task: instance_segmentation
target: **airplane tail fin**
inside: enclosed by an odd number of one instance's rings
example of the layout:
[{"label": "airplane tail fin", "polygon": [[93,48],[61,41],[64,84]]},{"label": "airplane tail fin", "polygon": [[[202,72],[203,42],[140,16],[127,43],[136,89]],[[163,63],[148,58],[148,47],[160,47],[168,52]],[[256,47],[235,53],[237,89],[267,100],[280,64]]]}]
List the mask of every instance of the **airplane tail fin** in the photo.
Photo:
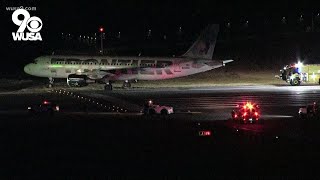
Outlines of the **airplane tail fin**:
[{"label": "airplane tail fin", "polygon": [[212,59],[213,54],[219,30],[219,25],[217,24],[213,24],[208,26],[207,27],[203,32],[202,32],[200,36],[189,49],[183,56],[184,57],[194,58],[199,59]]}]

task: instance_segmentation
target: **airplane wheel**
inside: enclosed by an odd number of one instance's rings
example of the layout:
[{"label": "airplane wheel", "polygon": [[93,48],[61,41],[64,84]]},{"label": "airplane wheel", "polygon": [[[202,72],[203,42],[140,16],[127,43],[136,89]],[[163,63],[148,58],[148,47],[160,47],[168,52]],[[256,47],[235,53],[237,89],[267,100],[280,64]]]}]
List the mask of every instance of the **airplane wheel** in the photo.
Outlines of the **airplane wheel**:
[{"label": "airplane wheel", "polygon": [[127,88],[131,88],[131,83],[129,82],[124,82],[122,88],[125,88],[123,89]]},{"label": "airplane wheel", "polygon": [[161,115],[168,115],[168,111],[166,109],[162,109],[161,111]]},{"label": "airplane wheel", "polygon": [[105,90],[108,91],[112,91],[113,88],[111,84],[106,84],[104,87]]},{"label": "airplane wheel", "polygon": [[300,83],[299,79],[296,78],[292,80],[291,79],[290,84],[293,86],[299,86],[300,84]]},{"label": "airplane wheel", "polygon": [[153,115],[157,113],[156,112],[154,109],[149,109],[149,115]]}]

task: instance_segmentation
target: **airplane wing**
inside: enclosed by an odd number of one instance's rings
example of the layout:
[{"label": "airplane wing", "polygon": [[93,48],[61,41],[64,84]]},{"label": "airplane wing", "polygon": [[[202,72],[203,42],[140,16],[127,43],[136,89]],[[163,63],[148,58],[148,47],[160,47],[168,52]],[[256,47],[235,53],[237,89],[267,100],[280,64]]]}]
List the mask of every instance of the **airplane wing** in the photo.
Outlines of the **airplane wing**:
[{"label": "airplane wing", "polygon": [[88,70],[88,69],[80,71],[81,70],[76,71],[77,73],[75,74],[80,75],[85,75],[90,79],[96,80],[101,79],[107,77],[117,76],[118,75],[123,73],[126,74],[129,72],[127,71],[137,71],[139,69],[145,69],[143,70],[153,69],[153,67],[142,67],[140,68],[134,67],[130,68],[118,69],[106,70],[96,69]]},{"label": "airplane wing", "polygon": [[77,70],[76,73],[78,75],[85,75],[90,79],[101,79],[106,76],[110,76],[113,75],[111,72],[105,71],[98,69],[94,69],[90,70],[86,69],[84,70]]},{"label": "airplane wing", "polygon": [[209,60],[197,61],[201,63],[201,62],[209,66],[214,67],[218,67],[225,66],[226,63],[229,63],[234,61],[231,59],[229,60]]}]

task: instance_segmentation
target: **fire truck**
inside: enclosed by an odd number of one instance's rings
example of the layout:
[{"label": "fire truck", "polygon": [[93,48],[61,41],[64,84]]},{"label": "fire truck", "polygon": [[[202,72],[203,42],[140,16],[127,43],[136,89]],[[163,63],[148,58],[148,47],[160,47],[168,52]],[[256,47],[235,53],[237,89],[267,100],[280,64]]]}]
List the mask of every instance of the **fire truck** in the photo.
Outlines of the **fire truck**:
[{"label": "fire truck", "polygon": [[246,122],[253,123],[258,122],[258,121],[260,117],[260,107],[256,104],[250,103],[252,102],[248,102],[243,104],[238,104],[236,109],[235,109],[231,112],[232,120],[236,122],[243,123],[248,123]]},{"label": "fire truck", "polygon": [[320,64],[304,64],[300,62],[298,62],[298,63],[290,65],[286,65],[283,69],[280,70],[280,75],[278,76],[277,77],[289,83],[293,86],[298,86],[302,83],[312,83],[314,84],[319,83],[320,85]]}]

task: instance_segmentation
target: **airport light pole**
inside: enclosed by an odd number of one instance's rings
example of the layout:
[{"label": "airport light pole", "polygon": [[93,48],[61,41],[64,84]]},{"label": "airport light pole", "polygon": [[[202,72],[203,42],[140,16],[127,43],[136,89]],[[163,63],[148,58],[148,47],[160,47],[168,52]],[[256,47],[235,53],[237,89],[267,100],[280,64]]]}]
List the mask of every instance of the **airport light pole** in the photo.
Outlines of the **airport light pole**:
[{"label": "airport light pole", "polygon": [[99,28],[100,33],[101,43],[101,51],[100,49],[102,56],[103,54],[103,36],[104,28],[102,27]]}]

